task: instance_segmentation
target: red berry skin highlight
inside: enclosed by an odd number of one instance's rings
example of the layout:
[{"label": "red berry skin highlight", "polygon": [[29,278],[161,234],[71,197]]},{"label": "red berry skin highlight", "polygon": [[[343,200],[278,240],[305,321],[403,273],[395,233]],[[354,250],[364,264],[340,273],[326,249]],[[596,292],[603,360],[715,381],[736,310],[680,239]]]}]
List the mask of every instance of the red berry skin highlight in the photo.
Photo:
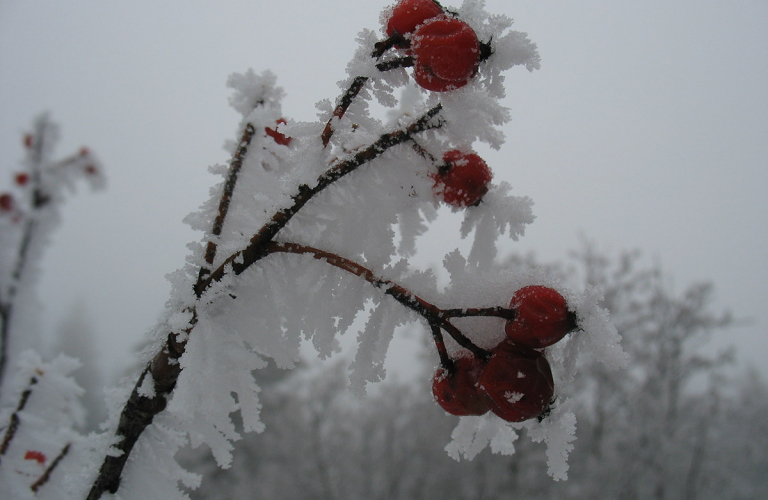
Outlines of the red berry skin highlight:
[{"label": "red berry skin highlight", "polygon": [[517,317],[513,320],[506,323],[505,330],[509,339],[516,343],[534,348],[543,348],[558,342],[569,332],[575,328],[573,317],[569,312],[565,298],[554,289],[538,285],[523,287],[514,293],[509,306],[517,311]]},{"label": "red berry skin highlight", "polygon": [[458,207],[466,207],[475,205],[481,201],[483,197],[488,191],[492,177],[492,173],[486,162],[479,155],[472,153],[465,153],[459,150],[451,150],[444,154],[443,159],[448,169],[439,169],[438,173],[432,175],[434,182],[434,189],[437,195],[447,204]]},{"label": "red berry skin highlight", "polygon": [[410,34],[420,25],[426,21],[443,13],[442,8],[432,0],[401,0],[394,8],[391,16],[388,21],[386,31],[387,35],[391,36],[395,33],[402,35]]},{"label": "red berry skin highlight", "polygon": [[442,16],[431,20],[420,26],[414,33],[412,40],[412,51],[416,61],[414,72],[414,78],[419,85],[428,90],[440,92],[462,87],[468,83],[477,72],[479,63],[479,43],[475,32],[467,23],[455,18]]},{"label": "red berry skin highlight", "polygon": [[481,394],[490,410],[504,420],[511,422],[521,422],[542,415],[549,405],[554,393],[554,384],[550,366],[543,354],[538,351],[504,340],[496,347],[482,374],[479,382]]},{"label": "red berry skin highlight", "polygon": [[459,416],[482,415],[488,412],[488,407],[478,391],[478,380],[482,372],[484,363],[476,357],[462,357],[454,360],[455,369],[452,374],[442,367],[438,368],[433,378],[432,389],[435,400],[448,413]]}]

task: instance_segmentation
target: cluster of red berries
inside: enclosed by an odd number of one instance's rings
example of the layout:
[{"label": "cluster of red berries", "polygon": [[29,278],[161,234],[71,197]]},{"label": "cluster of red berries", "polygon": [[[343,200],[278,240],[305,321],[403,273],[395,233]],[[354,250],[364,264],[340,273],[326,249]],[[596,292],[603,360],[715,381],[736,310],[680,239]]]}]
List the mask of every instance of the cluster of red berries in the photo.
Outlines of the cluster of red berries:
[{"label": "cluster of red berries", "polygon": [[435,399],[446,412],[459,416],[482,415],[490,411],[506,421],[519,422],[541,416],[547,411],[554,393],[554,382],[549,363],[540,349],[556,343],[576,327],[575,315],[569,311],[564,297],[553,289],[542,286],[527,286],[514,293],[509,307],[516,312],[515,319],[507,321],[505,328],[507,337],[492,350],[490,358],[484,359],[470,354],[454,359],[452,367],[440,367],[434,375],[432,388]]},{"label": "cluster of red berries", "polygon": [[415,62],[413,76],[417,84],[430,91],[444,92],[465,86],[476,75],[481,59],[481,45],[475,32],[467,23],[445,11],[439,3],[433,0],[401,0],[395,6],[387,23],[386,32],[389,37],[395,36],[408,37],[410,43],[404,38],[399,47],[408,49]]}]

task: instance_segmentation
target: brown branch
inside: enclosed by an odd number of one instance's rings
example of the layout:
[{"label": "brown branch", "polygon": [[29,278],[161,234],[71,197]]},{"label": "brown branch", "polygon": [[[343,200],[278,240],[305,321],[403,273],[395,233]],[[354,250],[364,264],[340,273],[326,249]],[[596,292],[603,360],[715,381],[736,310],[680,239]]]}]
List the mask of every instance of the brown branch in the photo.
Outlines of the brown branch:
[{"label": "brown branch", "polygon": [[30,489],[36,493],[40,487],[47,483],[50,478],[50,476],[55,469],[63,458],[67,455],[70,449],[71,443],[67,443],[58,455],[35,483],[31,485]]},{"label": "brown branch", "polygon": [[380,71],[387,71],[398,68],[405,67],[411,67],[415,65],[415,58],[411,56],[407,56],[398,58],[376,64],[376,68]]},{"label": "brown branch", "polygon": [[[323,146],[327,146],[334,132],[331,125],[334,118],[342,118],[351,104],[367,81],[369,77],[359,76],[354,78],[349,87],[338,103],[331,117],[328,121],[321,135]],[[388,50],[397,44],[407,44],[407,40],[399,33],[395,33],[383,41],[376,42],[371,56],[378,59]],[[385,71],[399,67],[413,66],[414,62],[412,57],[408,56],[383,63],[379,63],[375,66],[381,71]]]},{"label": "brown branch", "polygon": [[430,323],[430,328],[439,357],[441,366],[450,373],[455,372],[455,364],[448,354],[440,326],[434,323]]},{"label": "brown branch", "polygon": [[[265,249],[267,253],[291,253],[308,255],[316,259],[324,261],[333,266],[346,271],[367,281],[376,287],[382,289],[384,293],[423,317],[433,330],[436,326],[445,330],[460,345],[469,350],[476,356],[482,359],[490,358],[490,352],[477,346],[449,322],[445,312],[437,306],[417,296],[399,284],[375,275],[372,271],[357,263],[333,253],[295,243],[286,243],[270,242]],[[483,315],[484,309],[471,309]],[[442,338],[440,334],[435,341],[442,343]],[[446,368],[450,368],[450,363],[446,363]]]},{"label": "brown branch", "polygon": [[207,277],[195,285],[195,292],[199,298],[213,283],[222,279],[230,267],[237,276],[264,256],[265,247],[290,220],[311,198],[342,177],[352,172],[362,165],[376,158],[392,147],[407,141],[415,134],[427,130],[441,127],[444,122],[440,119],[434,120],[443,107],[439,103],[423,115],[415,122],[404,129],[383,135],[369,147],[359,151],[350,159],[338,162],[320,177],[314,187],[303,185],[299,186],[297,194],[293,196],[293,204],[277,212],[252,238],[247,248],[232,255]]},{"label": "brown branch", "polygon": [[[175,387],[181,368],[178,360],[185,352],[186,340],[178,340],[177,333],[169,333],[165,346],[143,370],[122,411],[116,432],[120,440],[112,447],[122,452],[119,456],[106,456],[86,500],[98,500],[106,490],[114,494],[119,487],[124,466],[136,442],[146,427],[152,423],[154,416],[166,407],[168,397]],[[338,162],[318,178],[314,187],[303,185],[298,188],[299,193],[294,196],[292,205],[279,211],[252,238],[247,248],[230,256],[215,270],[206,276],[200,275],[194,289],[198,298],[215,282],[221,280],[231,266],[232,271],[239,275],[251,265],[268,254],[265,249],[275,236],[311,198],[340,178],[379,156],[392,147],[410,139],[413,134],[442,126],[442,120],[436,118],[442,107],[437,105],[408,127],[382,136],[374,144],[359,152],[349,160]],[[154,397],[144,397],[139,391],[147,377],[151,377],[155,392]],[[189,336],[197,321],[196,312],[192,307],[193,318],[184,333]]]},{"label": "brown branch", "polygon": [[[223,191],[219,204],[218,213],[214,221],[211,233],[215,239],[221,235],[232,197],[239,173],[248,150],[250,143],[255,132],[255,128],[251,123],[247,123],[239,144],[233,156],[225,183]],[[217,244],[212,238],[207,244],[205,256],[205,261],[209,266],[213,264],[217,250]],[[202,266],[198,276],[208,275],[210,271],[206,266]]]},{"label": "brown branch", "polygon": [[32,392],[33,386],[38,383],[38,379],[34,375],[30,380],[26,389],[22,393],[16,409],[12,415],[11,415],[9,424],[2,442],[0,445],[0,456],[5,455],[11,442],[15,436],[20,424],[20,420],[18,414],[24,409],[29,398]]},{"label": "brown branch", "polygon": [[331,125],[334,118],[340,119],[345,113],[368,79],[368,77],[358,76],[353,81],[350,86],[340,100],[335,109],[331,117],[328,121],[321,135],[323,146],[327,146],[334,131]]},{"label": "brown branch", "polygon": [[509,320],[514,320],[517,316],[517,311],[514,309],[497,306],[496,307],[480,308],[458,308],[445,310],[444,313],[446,318],[457,317],[476,317],[480,316],[497,317]]}]

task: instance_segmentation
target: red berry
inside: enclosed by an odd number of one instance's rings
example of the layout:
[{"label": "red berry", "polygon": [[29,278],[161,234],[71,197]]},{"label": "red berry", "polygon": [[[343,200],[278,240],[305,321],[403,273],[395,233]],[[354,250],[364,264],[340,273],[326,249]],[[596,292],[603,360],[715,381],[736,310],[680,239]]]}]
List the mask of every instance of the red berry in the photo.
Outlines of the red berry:
[{"label": "red berry", "polygon": [[414,79],[419,85],[428,90],[441,92],[461,87],[467,84],[476,73],[478,68],[480,52],[478,39],[473,29],[467,23],[455,18],[441,17],[432,20],[418,27],[413,36],[412,49],[415,59]]},{"label": "red berry", "polygon": [[554,392],[554,384],[550,366],[543,354],[538,351],[503,340],[494,350],[479,380],[480,392],[490,410],[502,419],[512,422],[520,422],[542,415],[548,407]]},{"label": "red berry", "polygon": [[397,33],[404,35],[411,33],[420,25],[426,21],[443,13],[442,7],[432,0],[402,0],[393,8],[392,15],[388,20],[386,32],[389,37]]},{"label": "red berry", "polygon": [[476,415],[483,415],[489,410],[478,390],[478,380],[482,372],[484,362],[473,356],[468,357],[461,357],[454,360],[454,369],[452,373],[442,367],[438,368],[433,378],[432,390],[435,399],[442,408],[448,413],[459,416]]},{"label": "red berry", "polygon": [[[292,139],[279,132],[274,129],[270,128],[265,128],[265,133],[274,139],[276,143],[287,146],[290,145]],[[287,123],[285,119],[282,118],[277,121],[277,124],[283,124]]]},{"label": "red berry", "polygon": [[89,165],[85,166],[85,171],[87,175],[96,175],[97,171],[97,168],[93,165]]},{"label": "red berry", "polygon": [[13,211],[14,207],[14,200],[13,196],[9,193],[2,193],[0,196],[0,212],[9,212]]},{"label": "red berry", "polygon": [[448,204],[459,207],[473,206],[479,203],[487,192],[492,176],[491,170],[481,157],[473,153],[464,153],[459,150],[452,150],[445,153],[443,157],[445,165],[439,168],[437,174],[433,174],[435,192]]},{"label": "red berry", "polygon": [[29,149],[33,147],[34,139],[33,135],[31,134],[25,134],[23,142],[25,147]]},{"label": "red berry", "polygon": [[568,310],[565,298],[554,289],[537,285],[524,287],[514,293],[509,306],[517,311],[516,319],[507,322],[505,328],[508,338],[514,342],[533,348],[542,348],[554,344],[560,340],[576,326],[572,315]]},{"label": "red berry", "polygon": [[29,450],[25,453],[24,460],[32,460],[36,461],[41,465],[45,463],[47,459],[44,453],[39,451]]},{"label": "red berry", "polygon": [[18,186],[26,186],[29,181],[29,174],[25,173],[26,172],[16,173],[14,180],[15,182]]},{"label": "red berry", "polygon": [[83,157],[87,156],[89,153],[89,149],[86,147],[81,147],[79,151],[79,155]]}]

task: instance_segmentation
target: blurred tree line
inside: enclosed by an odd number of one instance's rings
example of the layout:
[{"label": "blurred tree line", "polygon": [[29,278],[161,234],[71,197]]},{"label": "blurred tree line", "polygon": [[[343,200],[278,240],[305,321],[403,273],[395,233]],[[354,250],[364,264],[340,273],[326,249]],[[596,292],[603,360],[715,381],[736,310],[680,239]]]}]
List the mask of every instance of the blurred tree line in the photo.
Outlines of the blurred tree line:
[{"label": "blurred tree line", "polygon": [[[735,377],[725,368],[733,363],[731,352],[704,354],[712,334],[724,334],[735,324],[730,314],[711,311],[712,285],[695,283],[678,295],[669,290],[659,264],[643,265],[638,252],[628,252],[611,259],[587,243],[566,262],[546,267],[572,287],[598,286],[604,293],[604,304],[623,337],[624,348],[631,356],[630,368],[621,372],[602,370],[600,363],[581,370],[579,378],[563,390],[578,401],[578,430],[567,481],[555,482],[547,474],[545,447],[521,436],[513,456],[492,455],[487,449],[470,463],[457,463],[443,450],[458,419],[443,412],[431,398],[430,377],[437,360],[424,344],[422,375],[408,381],[384,383],[360,401],[346,391],[346,364],[340,362],[290,371],[261,369],[264,434],[248,434],[238,443],[232,468],[219,470],[207,449],[185,450],[182,463],[205,478],[200,489],[189,493],[193,499],[432,499],[456,500],[505,499],[758,499],[768,490],[768,387],[753,370]],[[541,265],[532,257],[512,256],[507,263],[523,270]]]}]

